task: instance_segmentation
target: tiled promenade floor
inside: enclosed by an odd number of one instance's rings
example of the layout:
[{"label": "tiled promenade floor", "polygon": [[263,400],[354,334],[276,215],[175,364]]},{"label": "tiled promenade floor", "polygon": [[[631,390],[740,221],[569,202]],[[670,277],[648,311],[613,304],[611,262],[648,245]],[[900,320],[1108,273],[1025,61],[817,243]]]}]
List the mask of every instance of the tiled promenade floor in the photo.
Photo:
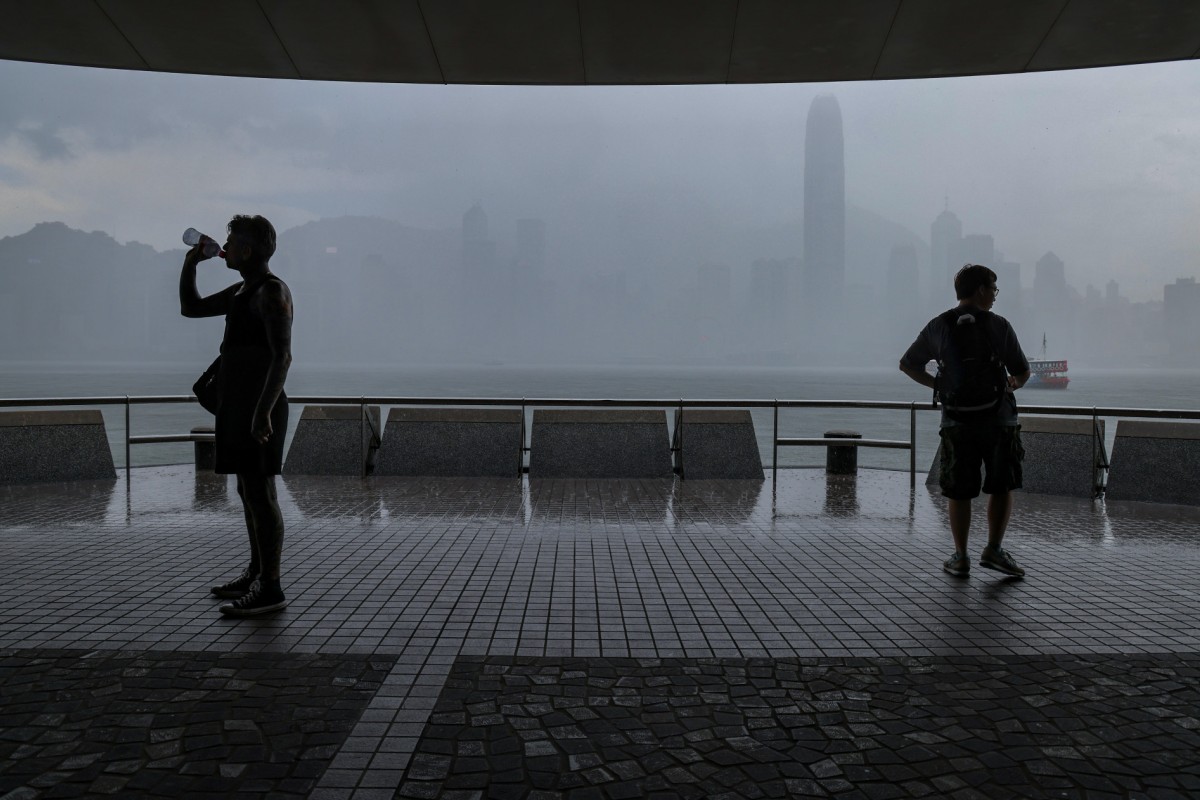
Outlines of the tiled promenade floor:
[{"label": "tiled promenade floor", "polygon": [[1006,544],[1030,573],[1022,582],[976,567],[968,580],[939,571],[949,548],[943,501],[898,472],[863,471],[855,482],[807,470],[783,471],[774,504],[770,482],[507,481],[299,478],[281,480],[288,610],[269,619],[221,619],[206,587],[243,566],[246,537],[236,495],[225,481],[175,467],[135,469],[132,482],[0,488],[0,798],[99,796],[386,798],[861,797],[1197,797],[1200,789],[1200,510],[1021,495]]}]

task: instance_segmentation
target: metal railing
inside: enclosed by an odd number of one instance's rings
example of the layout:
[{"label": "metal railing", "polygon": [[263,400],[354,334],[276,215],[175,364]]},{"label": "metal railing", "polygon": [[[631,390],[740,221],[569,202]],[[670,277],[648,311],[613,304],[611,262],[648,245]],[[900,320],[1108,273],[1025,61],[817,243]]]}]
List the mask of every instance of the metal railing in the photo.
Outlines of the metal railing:
[{"label": "metal railing", "polygon": [[[772,454],[773,487],[778,469],[778,447],[785,446],[872,447],[909,450],[910,485],[916,486],[917,412],[941,410],[931,402],[761,399],[707,399],[499,398],[307,395],[287,397],[290,405],[359,405],[362,420],[367,420],[366,406],[439,406],[452,407],[495,406],[518,407],[522,410],[521,457],[531,449],[525,446],[525,411],[532,408],[660,408],[669,409],[706,408],[773,409]],[[832,409],[836,408],[909,411],[910,433],[908,440],[828,438],[781,438],[779,434],[779,409]],[[128,480],[132,445],[171,442],[208,441],[212,434],[165,434],[133,436],[131,432],[131,408],[136,405],[196,403],[196,397],[189,395],[127,395],[65,398],[0,398],[0,408],[82,406],[123,406],[125,421],[125,469]],[[1088,417],[1092,418],[1094,453],[1099,435],[1101,417],[1200,420],[1200,410],[1117,407],[1036,405],[1020,407],[1020,413]],[[682,433],[681,429],[672,451],[678,453],[682,469]],[[367,447],[365,434],[362,447]]]}]

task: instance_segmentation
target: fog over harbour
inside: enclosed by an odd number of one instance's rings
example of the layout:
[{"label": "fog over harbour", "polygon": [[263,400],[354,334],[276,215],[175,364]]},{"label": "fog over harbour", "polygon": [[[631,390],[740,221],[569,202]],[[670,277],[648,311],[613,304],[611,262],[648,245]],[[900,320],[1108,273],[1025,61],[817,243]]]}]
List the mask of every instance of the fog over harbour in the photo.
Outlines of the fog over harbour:
[{"label": "fog over harbour", "polygon": [[[733,364],[779,366],[893,363],[926,318],[954,302],[946,269],[957,257],[999,267],[1001,292],[996,310],[1012,319],[1029,354],[1070,358],[1073,366],[1197,366],[1200,298],[1188,279],[1200,276],[1200,64],[1185,62],[1041,74],[831,84],[639,87],[522,87],[380,85],[189,76],[0,62],[0,281],[0,360],[201,361],[220,341],[220,322],[180,319],[175,292],[183,228],[193,225],[218,237],[233,213],[262,213],[281,233],[274,266],[296,296],[296,358],[323,363]],[[828,176],[838,174],[844,199],[844,261],[833,281],[814,242],[840,224],[813,210],[833,196]],[[823,104],[839,114],[840,166],[829,144],[809,149],[810,112]],[[214,292],[235,278],[217,261],[200,267],[201,290]]]}]

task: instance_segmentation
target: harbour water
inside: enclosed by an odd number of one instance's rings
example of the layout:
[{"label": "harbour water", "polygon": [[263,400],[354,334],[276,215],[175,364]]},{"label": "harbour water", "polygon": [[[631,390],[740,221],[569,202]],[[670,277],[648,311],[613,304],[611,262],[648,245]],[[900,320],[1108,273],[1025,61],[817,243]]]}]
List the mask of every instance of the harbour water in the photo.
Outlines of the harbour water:
[{"label": "harbour water", "polygon": [[[930,393],[894,369],[620,365],[606,366],[563,366],[473,365],[433,366],[312,365],[299,362],[292,368],[287,388],[290,395],[555,398],[768,399],[927,401]],[[183,365],[95,364],[0,364],[0,397],[12,398],[147,395],[185,395],[206,364]],[[1200,370],[1109,370],[1072,368],[1070,388],[1063,390],[1025,388],[1017,395],[1021,404],[1114,407],[1191,408],[1200,407]],[[850,409],[793,409],[780,411],[780,434],[791,437],[819,437],[827,430],[852,428],[869,438],[908,439],[909,412]],[[182,433],[213,419],[196,405],[134,405],[131,425],[134,435]],[[184,463],[192,458],[190,444],[137,445],[132,452],[133,466]],[[917,469],[927,469],[937,447],[937,413],[919,412]],[[862,449],[860,466],[907,470],[909,455],[903,450]],[[117,467],[124,466],[124,407],[103,408]],[[781,448],[779,454],[781,466],[811,466],[825,463],[821,448]],[[754,411],[763,464],[770,465],[772,423],[770,410]],[[293,406],[293,427],[301,409]],[[1109,424],[1110,446],[1114,425]]]}]

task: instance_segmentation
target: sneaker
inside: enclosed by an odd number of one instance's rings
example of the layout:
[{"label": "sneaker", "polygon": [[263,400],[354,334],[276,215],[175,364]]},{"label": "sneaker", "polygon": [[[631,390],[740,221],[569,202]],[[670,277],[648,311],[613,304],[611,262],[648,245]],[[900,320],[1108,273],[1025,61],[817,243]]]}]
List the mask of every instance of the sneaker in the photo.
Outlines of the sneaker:
[{"label": "sneaker", "polygon": [[1019,566],[1008,552],[1002,549],[986,546],[981,555],[980,565],[1015,577],[1024,577],[1025,571]]},{"label": "sneaker", "polygon": [[223,615],[231,617],[247,617],[260,615],[282,610],[287,606],[286,598],[277,583],[274,587],[265,587],[261,581],[256,580],[246,594],[230,603],[222,604],[218,609]]},{"label": "sneaker", "polygon": [[248,592],[258,576],[250,572],[249,567],[236,578],[224,584],[211,587],[209,592],[217,598],[233,599],[240,598]]},{"label": "sneaker", "polygon": [[956,577],[968,577],[970,572],[970,561],[964,552],[956,551],[951,557],[944,562],[943,567],[944,571]]}]

